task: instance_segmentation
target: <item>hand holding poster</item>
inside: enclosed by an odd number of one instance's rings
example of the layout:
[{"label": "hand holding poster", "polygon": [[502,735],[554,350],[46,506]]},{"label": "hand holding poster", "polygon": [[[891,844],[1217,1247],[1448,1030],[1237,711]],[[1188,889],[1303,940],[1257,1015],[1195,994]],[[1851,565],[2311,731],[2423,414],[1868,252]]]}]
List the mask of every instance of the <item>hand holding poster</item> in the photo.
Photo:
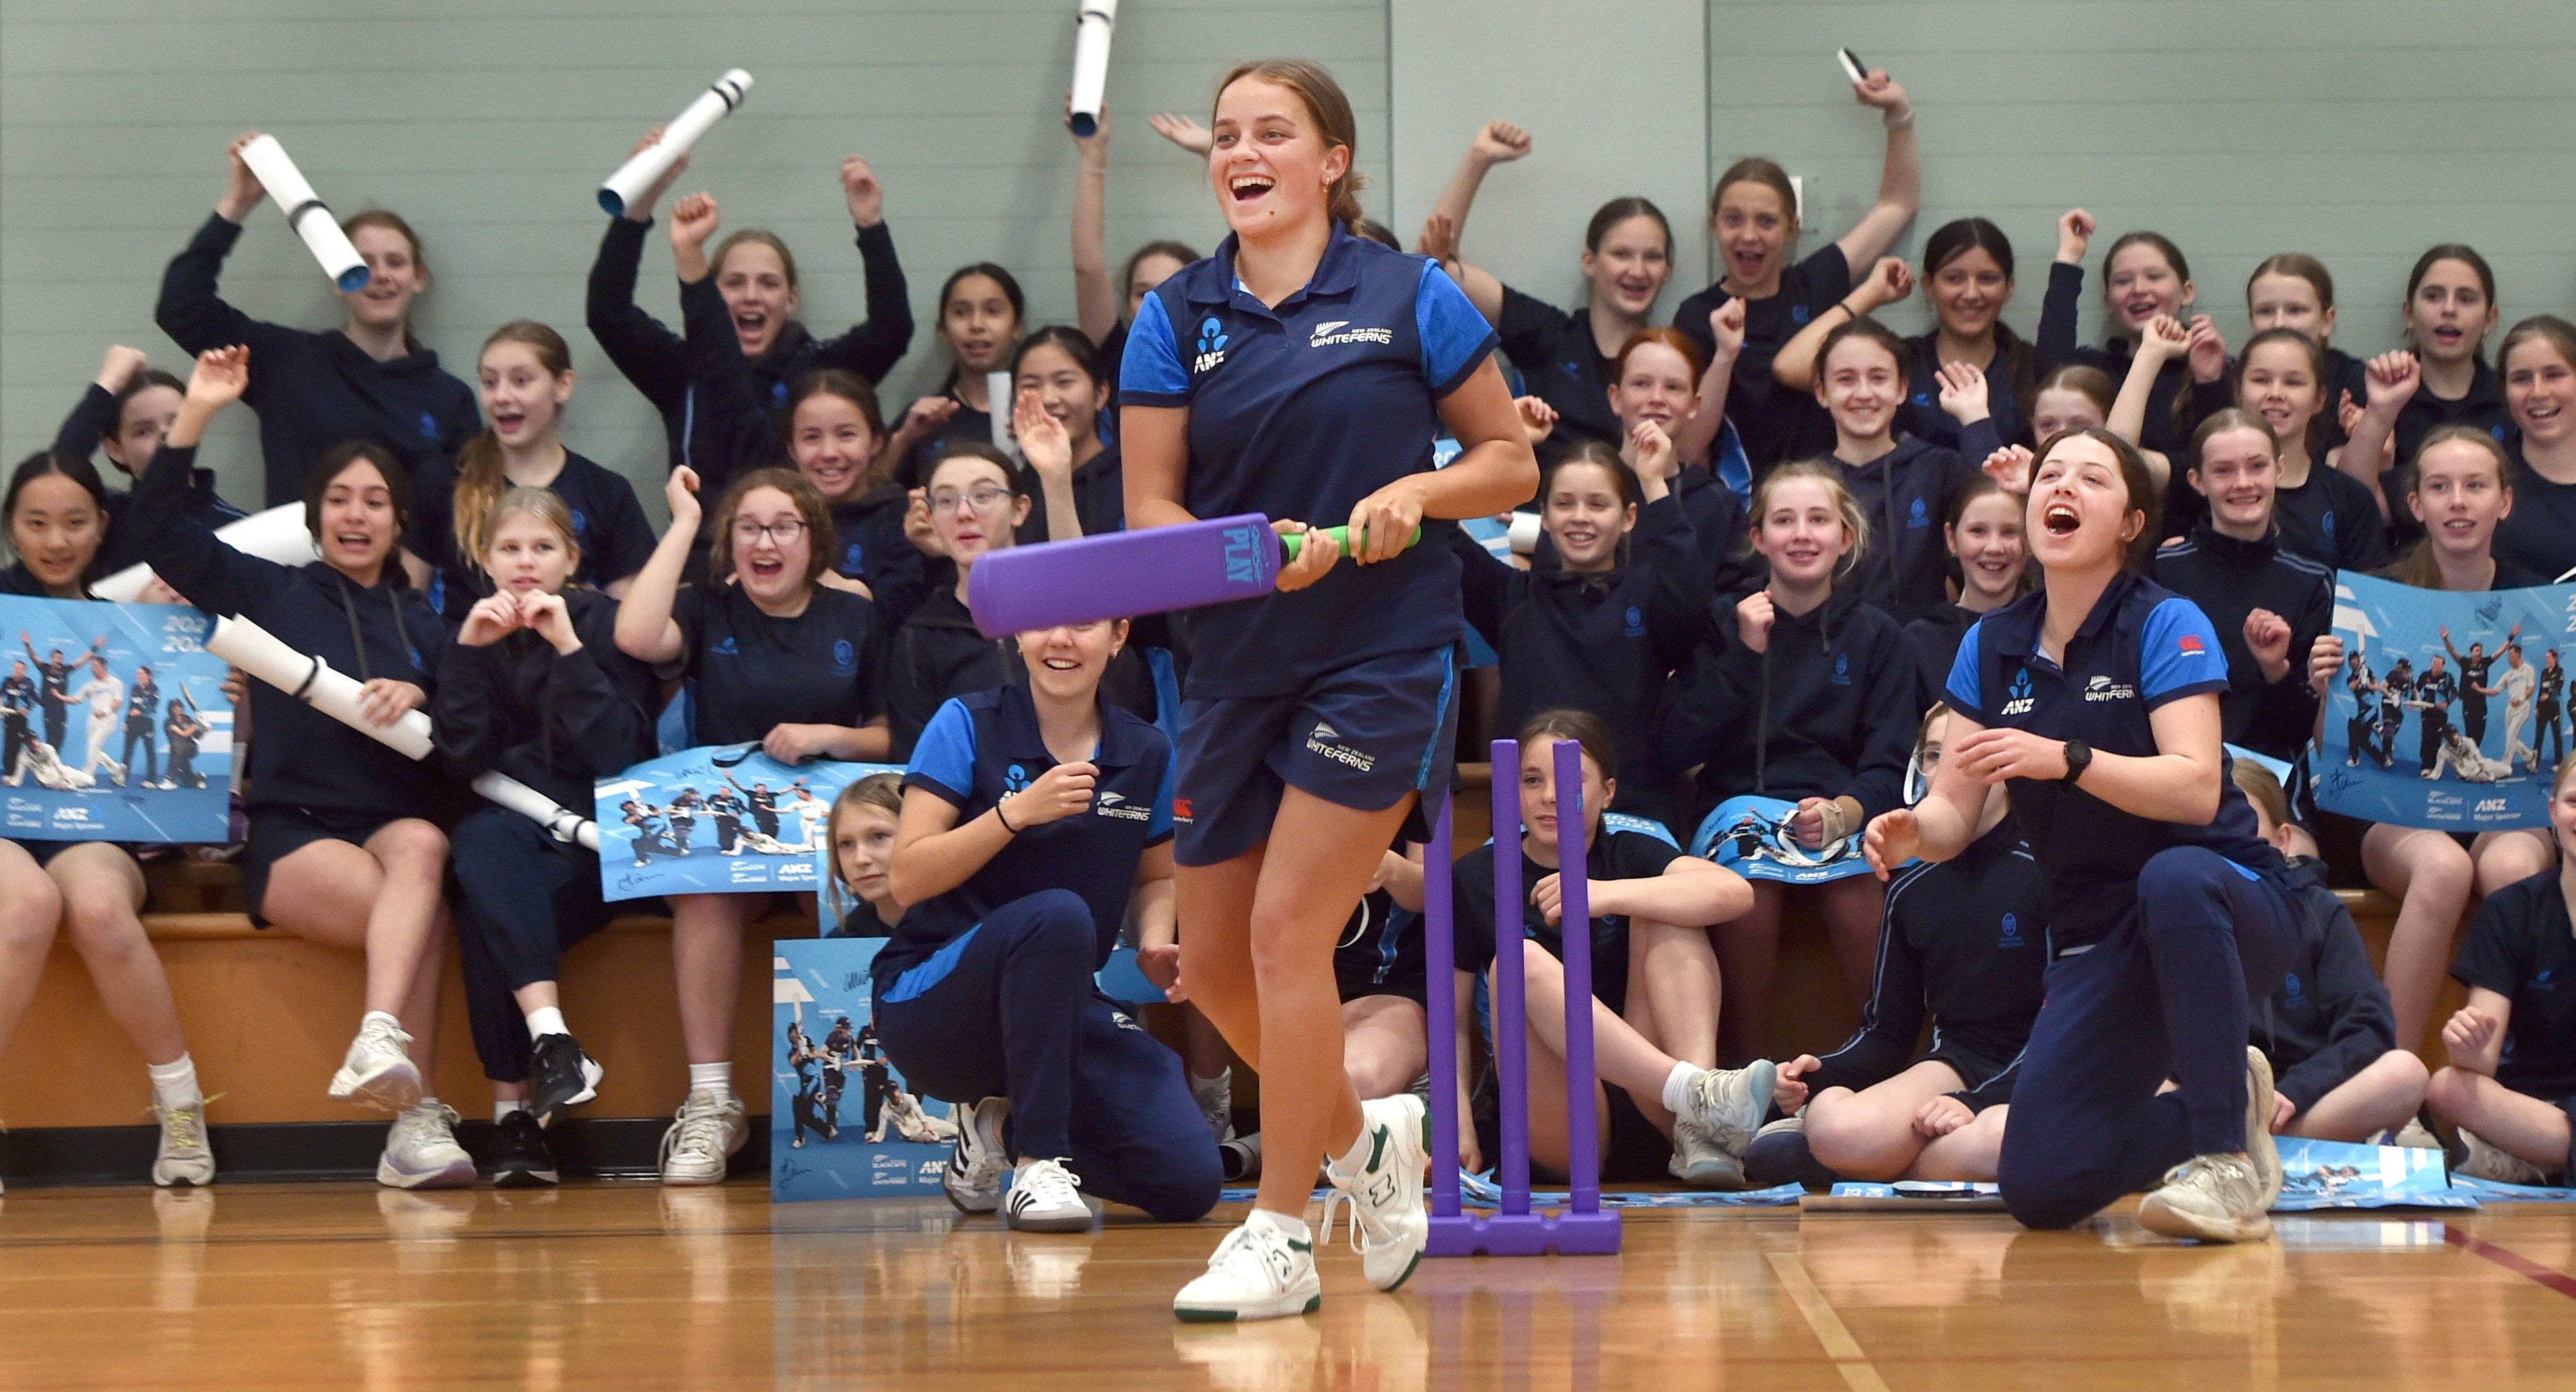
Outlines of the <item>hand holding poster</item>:
[{"label": "hand holding poster", "polygon": [[888,766],[828,761],[789,765],[772,760],[755,746],[698,747],[647,761],[595,785],[595,812],[604,899],[614,902],[674,893],[814,893],[829,875],[829,809],[844,785]]},{"label": "hand holding poster", "polygon": [[2346,572],[2337,574],[2333,628],[2317,649],[2333,664],[2315,777],[2320,807],[2373,822],[2454,831],[2548,827],[2548,772],[2567,753],[2566,647],[2576,636],[2576,585],[2464,593],[2429,590]]},{"label": "hand holding poster", "polygon": [[19,646],[0,685],[0,784],[5,784],[5,835],[21,840],[219,843],[228,839],[233,709],[222,689],[227,664],[201,650],[213,621],[194,609],[0,596],[0,633],[15,632]]}]

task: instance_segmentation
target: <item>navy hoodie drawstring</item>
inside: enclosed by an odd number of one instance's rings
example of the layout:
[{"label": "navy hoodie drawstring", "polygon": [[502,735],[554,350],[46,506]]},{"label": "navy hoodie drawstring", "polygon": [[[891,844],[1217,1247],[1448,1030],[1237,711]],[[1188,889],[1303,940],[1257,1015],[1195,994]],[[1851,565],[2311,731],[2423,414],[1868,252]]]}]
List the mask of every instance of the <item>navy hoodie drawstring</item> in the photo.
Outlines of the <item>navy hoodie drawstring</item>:
[{"label": "navy hoodie drawstring", "polygon": [[[1771,730],[1769,721],[1772,654],[1783,631],[1782,618],[1775,609],[1775,620],[1761,655],[1761,678],[1757,704],[1757,730],[1755,764],[1757,794],[1767,796],[1766,766],[1768,741]],[[1830,612],[1835,596],[1829,588],[1826,600],[1816,609],[1823,653],[1831,655]]]},{"label": "navy hoodie drawstring", "polygon": [[[355,613],[355,601],[350,592],[346,577],[335,570],[335,580],[339,589],[344,615],[347,620],[358,667],[357,676],[362,683],[372,679],[360,629]],[[400,610],[398,595],[388,588],[388,598],[398,639],[407,653],[414,652]]]}]

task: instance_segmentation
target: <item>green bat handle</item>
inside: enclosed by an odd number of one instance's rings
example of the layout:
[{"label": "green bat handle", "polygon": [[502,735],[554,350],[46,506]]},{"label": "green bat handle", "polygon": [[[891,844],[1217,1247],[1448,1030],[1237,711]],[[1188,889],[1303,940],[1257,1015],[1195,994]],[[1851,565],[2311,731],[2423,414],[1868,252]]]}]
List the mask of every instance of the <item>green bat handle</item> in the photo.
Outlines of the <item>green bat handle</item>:
[{"label": "green bat handle", "polygon": [[[1331,540],[1343,556],[1351,555],[1349,528],[1345,526],[1334,526],[1315,533],[1295,533],[1283,535],[1279,538],[1282,546],[1283,563],[1293,563],[1299,557],[1306,536],[1319,534]],[[1419,542],[1423,534],[1418,524],[1405,544],[1408,549]]]}]

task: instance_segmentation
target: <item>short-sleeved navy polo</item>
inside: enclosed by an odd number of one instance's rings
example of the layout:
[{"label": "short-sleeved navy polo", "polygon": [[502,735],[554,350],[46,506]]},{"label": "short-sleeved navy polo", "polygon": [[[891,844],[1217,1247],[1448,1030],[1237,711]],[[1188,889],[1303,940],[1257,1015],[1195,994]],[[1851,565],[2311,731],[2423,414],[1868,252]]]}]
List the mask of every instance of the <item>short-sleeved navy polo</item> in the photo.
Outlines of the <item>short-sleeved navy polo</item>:
[{"label": "short-sleeved navy polo", "polygon": [[[882,982],[930,957],[1004,905],[1047,889],[1069,889],[1089,905],[1097,935],[1096,962],[1105,963],[1123,924],[1142,854],[1172,837],[1175,761],[1168,739],[1154,725],[1108,702],[1100,703],[1101,745],[1091,761],[1100,769],[1091,805],[1082,813],[1023,829],[964,883],[908,909],[874,966]],[[1028,786],[1057,762],[1045,745],[1030,693],[1025,686],[1008,685],[946,701],[925,728],[903,780],[906,788],[922,788],[957,807],[960,825]]]},{"label": "short-sleeved navy polo", "polygon": [[[2227,690],[2224,653],[2213,627],[2196,605],[2148,579],[2125,571],[2111,582],[2066,647],[2063,667],[2039,651],[2047,594],[2037,592],[1982,618],[1964,637],[1946,685],[1951,706],[1988,728],[2021,728],[2052,739],[2077,739],[2098,752],[2143,758],[2159,753],[2149,715],[2174,699]],[[2260,837],[2252,807],[2228,777],[2222,762],[2219,811],[2206,827],[2145,819],[2057,782],[2016,779],[2010,785],[2011,807],[2024,839],[2049,877],[2052,942],[2059,951],[2096,943],[2117,926],[2135,904],[2138,876],[2148,860],[2168,847],[2206,846],[2250,873],[2280,868],[2278,853]]]},{"label": "short-sleeved navy polo", "polygon": [[[1358,501],[1399,478],[1432,470],[1439,401],[1466,381],[1496,348],[1495,333],[1455,284],[1428,259],[1396,252],[1336,229],[1309,284],[1272,308],[1239,287],[1232,236],[1211,257],[1175,273],[1146,298],[1130,330],[1120,377],[1121,405],[1187,408],[1189,458],[1184,505],[1202,519],[1251,512],[1323,526],[1343,523]],[[1341,565],[1308,589],[1195,610],[1188,617],[1188,695],[1205,699],[1296,694],[1316,675],[1371,658],[1448,646],[1460,633],[1459,576],[1439,522],[1429,522],[1423,542],[1396,559],[1367,566]]]}]

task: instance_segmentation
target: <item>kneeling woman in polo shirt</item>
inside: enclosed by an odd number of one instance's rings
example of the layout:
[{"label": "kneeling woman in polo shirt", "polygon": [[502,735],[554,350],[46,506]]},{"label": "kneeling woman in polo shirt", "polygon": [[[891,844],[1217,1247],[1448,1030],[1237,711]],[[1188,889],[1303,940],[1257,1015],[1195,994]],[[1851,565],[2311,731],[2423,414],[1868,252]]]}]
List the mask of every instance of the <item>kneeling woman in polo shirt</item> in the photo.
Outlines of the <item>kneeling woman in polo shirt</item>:
[{"label": "kneeling woman in polo shirt", "polygon": [[1123,620],[1019,634],[1028,680],[945,701],[923,732],[909,767],[891,867],[891,890],[905,911],[873,965],[877,1033],[891,1060],[916,1092],[957,1103],[958,1139],[944,1182],[953,1203],[970,1214],[1002,1208],[1001,1175],[1011,1172],[1005,1222],[1024,1231],[1082,1231],[1096,1221],[1081,1191],[1136,1206],[1161,1221],[1196,1221],[1217,1203],[1219,1152],[1187,1084],[1180,1059],[1098,991],[1092,975],[1107,959],[1132,900],[1147,936],[1170,937],[1175,906],[1172,859],[1174,762],[1169,740],[1150,723],[1100,699],[1100,677],[1128,634]]},{"label": "kneeling woman in polo shirt", "polygon": [[1965,637],[1948,681],[1949,747],[1921,804],[1876,817],[1867,833],[1868,854],[1882,876],[1914,857],[1946,862],[1972,844],[1987,788],[2008,780],[2013,814],[2050,887],[2050,961],[2003,1138],[1998,1175],[2007,1206],[2028,1227],[2070,1227],[2122,1194],[2153,1185],[2138,1220],[2156,1233],[2220,1242],[2265,1238],[2282,1171],[2270,1134],[2273,1082],[2261,1053],[2247,1050],[2247,1001],[2270,995],[2302,941],[2302,919],[2280,855],[2261,836],[2251,805],[2230,780],[2219,733],[2225,659],[2215,631],[2197,607],[2144,577],[2157,532],[2157,492],[2135,447],[2103,430],[2064,432],[2036,462],[2025,524],[2046,588],[1983,618]]}]

